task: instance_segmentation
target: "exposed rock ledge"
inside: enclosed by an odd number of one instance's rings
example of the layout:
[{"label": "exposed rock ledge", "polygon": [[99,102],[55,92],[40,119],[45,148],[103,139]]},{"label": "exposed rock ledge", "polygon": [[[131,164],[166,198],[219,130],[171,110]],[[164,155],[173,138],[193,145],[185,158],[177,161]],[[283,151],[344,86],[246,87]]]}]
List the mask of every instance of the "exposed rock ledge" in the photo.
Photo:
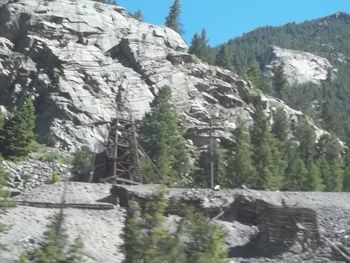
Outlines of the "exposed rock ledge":
[{"label": "exposed rock ledge", "polygon": [[290,115],[301,116],[301,112],[296,112],[271,98],[254,94],[249,84],[232,72],[205,64],[187,53],[187,47],[180,35],[168,28],[143,23],[128,17],[122,7],[104,4],[90,0],[73,1],[69,0],[9,0],[0,5],[0,109],[2,113],[13,109],[23,98],[25,94],[32,94],[35,99],[38,118],[37,130],[41,142],[56,140],[55,146],[72,151],[84,145],[97,152],[103,151],[108,135],[111,120],[115,117],[119,102],[118,98],[124,97],[124,104],[131,109],[137,120],[149,110],[149,103],[159,88],[165,85],[171,86],[175,105],[187,129],[188,137],[193,140],[195,146],[202,146],[207,140],[206,128],[211,117],[214,124],[223,128],[218,135],[228,137],[227,131],[235,127],[237,117],[249,121],[255,103],[264,100],[267,111],[277,105],[283,106]]},{"label": "exposed rock ledge", "polygon": [[271,76],[273,75],[272,70],[276,67],[282,64],[287,81],[292,85],[299,84],[311,83],[319,85],[321,81],[332,77],[336,73],[336,69],[332,65],[327,59],[308,52],[301,51],[297,50],[287,49],[281,48],[276,46],[272,46],[269,54],[267,55],[265,63],[265,73]]}]

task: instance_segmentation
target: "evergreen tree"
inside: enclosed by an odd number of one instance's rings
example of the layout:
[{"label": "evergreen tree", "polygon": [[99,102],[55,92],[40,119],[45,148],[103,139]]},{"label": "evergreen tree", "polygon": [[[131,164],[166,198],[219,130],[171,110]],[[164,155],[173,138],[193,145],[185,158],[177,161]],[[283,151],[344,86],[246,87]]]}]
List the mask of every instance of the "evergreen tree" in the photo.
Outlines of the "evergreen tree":
[{"label": "evergreen tree", "polygon": [[64,218],[62,211],[56,214],[52,217],[50,222],[44,235],[44,240],[42,245],[38,248],[30,252],[23,254],[20,259],[20,262],[37,263],[78,263],[82,262],[82,243],[80,239],[76,239],[73,245],[68,245],[68,237],[66,233],[66,230],[63,225]]},{"label": "evergreen tree", "polygon": [[31,152],[35,138],[34,130],[35,126],[35,111],[33,103],[31,99],[27,99],[18,109],[10,119],[4,124],[3,128],[0,132],[0,146],[1,152],[4,157],[8,158],[25,157]]},{"label": "evergreen tree", "polygon": [[350,158],[349,147],[347,144],[347,149],[344,158],[344,178],[343,189],[344,191],[349,192],[350,190]]},{"label": "evergreen tree", "polygon": [[273,74],[272,83],[276,96],[277,97],[283,100],[287,99],[288,97],[288,91],[287,80],[284,74],[283,64],[281,64],[273,69]]},{"label": "evergreen tree", "polygon": [[189,52],[190,54],[194,54],[198,57],[200,56],[198,55],[200,50],[202,46],[203,45],[202,40],[199,34],[196,32],[193,36],[192,41],[191,39],[191,44],[189,48]]},{"label": "evergreen tree", "polygon": [[[319,167],[320,163],[315,160],[315,143],[316,137],[314,129],[306,120],[303,119],[293,128],[294,132],[294,139],[285,139],[283,143],[282,139],[284,136],[289,137],[285,132],[278,133],[275,124],[273,128],[275,136],[279,138],[280,143],[282,142],[283,147],[281,149],[281,153],[284,154],[284,158],[287,162],[287,166],[285,172],[284,190],[303,191],[322,191],[324,188]],[[283,123],[283,115],[280,115],[280,122]],[[286,129],[278,129],[284,131]]]},{"label": "evergreen tree", "polygon": [[5,120],[4,115],[3,117],[0,113],[0,131],[1,131],[5,123]]},{"label": "evergreen tree", "polygon": [[180,18],[181,10],[180,0],[174,0],[173,4],[170,8],[169,13],[165,20],[166,20],[165,23],[166,26],[172,29],[180,34],[182,34],[182,30],[180,22]]},{"label": "evergreen tree", "polygon": [[145,21],[144,20],[144,17],[141,11],[142,10],[138,10],[133,13],[129,12],[128,11],[128,16],[137,20],[141,22]]},{"label": "evergreen tree", "polygon": [[284,109],[280,107],[279,106],[273,114],[273,123],[271,129],[272,132],[276,139],[281,143],[286,142],[290,136],[291,131],[290,128],[290,121]]},{"label": "evergreen tree", "polygon": [[346,132],[345,132],[343,123],[338,120],[340,120],[344,119],[342,115],[344,114],[341,111],[341,107],[339,107],[339,102],[335,97],[333,94],[330,94],[322,105],[321,110],[322,127],[326,130],[330,132],[336,133],[339,137],[344,138]]},{"label": "evergreen tree", "polygon": [[316,143],[315,145],[316,138],[315,129],[310,125],[306,119],[300,119],[297,125],[295,132],[295,137],[298,142],[299,142],[298,153],[305,164],[307,166],[313,162],[315,155],[315,151]]},{"label": "evergreen tree", "polygon": [[190,48],[189,49],[189,53],[195,55],[202,60],[208,63],[211,63],[212,58],[210,57],[212,56],[210,48],[208,45],[208,43],[207,34],[205,29],[202,29],[201,35],[200,35],[197,33],[195,33],[191,42]]},{"label": "evergreen tree", "polygon": [[315,161],[310,164],[309,164],[307,168],[308,170],[308,176],[306,179],[303,190],[308,191],[322,191],[324,190],[324,186],[323,181],[321,177],[320,164],[316,161]]},{"label": "evergreen tree", "polygon": [[317,144],[317,156],[320,162],[320,167],[321,175],[326,191],[342,191],[343,187],[344,174],[342,156],[341,158],[342,152],[342,147],[339,143],[337,137],[333,134],[329,135],[324,133],[320,138]]},{"label": "evergreen tree", "polygon": [[217,54],[216,55],[215,59],[215,63],[217,66],[231,70],[232,68],[231,62],[230,59],[230,55],[228,49],[226,45],[222,45],[219,50]]},{"label": "evergreen tree", "polygon": [[125,259],[125,263],[135,263],[142,262],[144,255],[143,255],[145,247],[144,240],[143,225],[141,211],[140,207],[136,201],[131,201],[129,207],[127,211],[126,221],[124,231],[124,241]]},{"label": "evergreen tree", "polygon": [[308,177],[308,171],[304,163],[300,158],[296,158],[291,164],[291,175],[289,178],[288,176],[289,180],[288,190],[291,191],[300,191],[305,190],[304,187],[305,187],[305,183]]},{"label": "evergreen tree", "polygon": [[74,242],[70,247],[67,252],[66,257],[62,263],[79,263],[83,262],[83,248],[84,246],[82,241],[80,238],[76,238],[74,241]]},{"label": "evergreen tree", "polygon": [[227,256],[227,252],[224,245],[224,234],[222,230],[199,212],[194,212],[194,208],[183,207],[182,218],[177,226],[177,230],[172,234],[164,227],[166,218],[165,215],[168,208],[168,202],[165,198],[165,190],[150,197],[142,209],[135,201],[130,202],[124,232],[125,244],[124,246],[126,257],[125,263],[165,263],[169,262],[182,263],[200,263],[225,262]]},{"label": "evergreen tree", "polygon": [[225,157],[226,161],[224,185],[231,187],[238,187],[242,185],[246,185],[249,187],[255,187],[257,183],[256,178],[255,170],[252,163],[252,149],[249,132],[247,130],[245,124],[240,121],[239,120],[237,128],[233,132],[233,143],[227,153]]},{"label": "evergreen tree", "polygon": [[[212,151],[210,148],[210,142],[206,151],[201,152],[196,161],[192,170],[190,174],[190,178],[191,182],[190,185],[197,187],[211,187],[212,182],[212,175],[213,177],[213,184],[215,185],[223,183],[225,161],[223,157],[223,152],[222,154],[223,149],[218,145],[217,141],[213,139]],[[213,172],[211,169],[211,165],[213,165]]]},{"label": "evergreen tree", "polygon": [[256,173],[257,182],[256,183],[256,188],[261,189],[267,189],[274,190],[282,188],[283,176],[283,170],[284,164],[281,158],[280,153],[278,148],[278,144],[276,140],[271,133],[268,119],[263,111],[262,107],[258,105],[253,115],[253,119],[254,123],[251,128],[250,134],[253,147],[253,154],[252,158]]},{"label": "evergreen tree", "polygon": [[132,202],[128,212],[124,234],[125,240],[126,263],[136,263],[140,262],[151,263],[165,263],[169,262],[181,263],[185,262],[185,255],[182,244],[175,234],[171,234],[164,228],[165,214],[168,204],[164,196],[164,191],[159,192],[161,193],[152,196],[146,205],[142,212],[136,203]]},{"label": "evergreen tree", "polygon": [[210,170],[210,155],[208,151],[201,151],[199,155],[195,162],[194,167],[191,172],[190,176],[191,180],[191,186],[200,187],[208,187],[209,183],[210,183],[208,179]]},{"label": "evergreen tree", "polygon": [[93,161],[94,157],[94,153],[90,151],[89,147],[83,146],[82,148],[74,153],[73,166],[73,173],[75,176],[75,180],[81,181],[84,182],[88,182],[92,180],[92,173],[94,165]]},{"label": "evergreen tree", "polygon": [[263,78],[262,73],[257,62],[256,64],[256,62],[252,64],[245,70],[244,74],[246,78],[250,81],[255,89],[259,89],[262,90],[263,86]]},{"label": "evergreen tree", "polygon": [[185,209],[185,214],[182,221],[181,226],[180,225],[181,230],[179,234],[187,238],[187,243],[185,240],[185,249],[187,257],[186,262],[191,263],[223,263],[227,261],[227,251],[225,247],[224,240],[224,234],[221,228],[214,224],[208,218],[204,217],[201,213],[197,212],[192,209]]},{"label": "evergreen tree", "polygon": [[287,183],[284,190],[293,191],[322,191],[324,187],[323,186],[320,172],[319,168],[319,164],[314,162],[308,165],[308,168],[305,164],[300,158],[296,158],[289,162],[288,168],[286,172],[286,177]]},{"label": "evergreen tree", "polygon": [[174,106],[170,103],[171,95],[171,91],[170,87],[163,87],[155,97],[151,104],[151,112],[145,115],[140,132],[141,141],[147,153],[158,169],[162,177],[155,182],[162,182],[167,184],[180,183],[185,180],[189,170],[189,156],[185,141],[182,135],[177,115]]},{"label": "evergreen tree", "polygon": [[[9,192],[3,189],[3,187],[6,183],[6,175],[5,171],[2,166],[2,161],[0,157],[0,216],[3,212],[4,214],[8,208],[13,207],[14,204],[8,199],[9,197]],[[0,234],[4,233],[7,229],[7,226],[1,223],[0,224]],[[0,252],[7,247],[3,244],[0,244]]]}]

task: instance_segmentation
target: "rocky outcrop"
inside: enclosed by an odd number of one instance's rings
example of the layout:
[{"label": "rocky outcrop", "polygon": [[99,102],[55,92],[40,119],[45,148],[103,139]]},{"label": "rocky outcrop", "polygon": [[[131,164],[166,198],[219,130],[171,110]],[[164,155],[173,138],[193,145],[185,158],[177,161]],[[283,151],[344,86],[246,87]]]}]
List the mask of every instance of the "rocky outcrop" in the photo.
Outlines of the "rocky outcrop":
[{"label": "rocky outcrop", "polygon": [[187,47],[180,35],[168,28],[142,23],[128,16],[122,7],[89,0],[74,1],[68,0],[10,0],[1,2],[0,11],[0,113],[7,114],[28,95],[34,97],[37,116],[37,131],[41,142],[55,142],[55,147],[72,151],[84,145],[96,152],[102,152],[105,148],[112,120],[116,117],[118,107],[123,106],[131,110],[137,121],[149,110],[149,103],[160,88],[166,85],[171,86],[175,105],[185,125],[188,139],[192,140],[195,146],[200,147],[207,144],[209,120],[218,128],[216,135],[228,138],[230,129],[234,128],[238,117],[250,122],[254,103],[264,102],[268,113],[277,104],[285,108],[289,115],[301,116],[278,100],[253,93],[249,84],[232,72],[203,63],[195,57],[187,53]]},{"label": "rocky outcrop", "polygon": [[211,118],[225,129],[233,127],[237,117],[250,119],[252,97],[249,85],[232,72],[202,63],[196,58],[188,54],[186,45],[180,36],[169,28],[147,24],[128,17],[122,7],[104,4],[90,0],[75,1],[67,0],[20,0],[4,2],[0,10],[0,90],[1,94],[0,103],[2,110],[11,110],[28,94],[34,97],[38,118],[38,129],[40,141],[55,139],[56,146],[72,151],[83,145],[87,145],[96,152],[102,151],[107,138],[110,122],[116,116],[117,106],[122,103],[133,111],[136,119],[140,119],[149,108],[149,103],[158,89],[165,85],[172,86],[174,103],[192,136],[198,136]]},{"label": "rocky outcrop", "polygon": [[30,190],[35,188],[44,184],[53,184],[53,174],[55,174],[56,180],[60,180],[69,179],[71,176],[71,169],[70,160],[72,157],[67,154],[58,153],[56,150],[44,151],[40,153],[35,153],[31,154],[29,159],[15,162],[9,161],[4,161],[0,164],[6,169],[7,181],[6,187],[11,193],[16,194],[24,190]]},{"label": "rocky outcrop", "polygon": [[327,59],[308,52],[301,51],[281,48],[276,46],[272,46],[270,52],[266,56],[264,64],[265,64],[265,74],[269,76],[273,76],[273,69],[279,65],[283,65],[284,73],[289,84],[291,85],[300,84],[311,83],[319,85],[321,81],[331,77],[336,73],[336,69],[332,65]]}]

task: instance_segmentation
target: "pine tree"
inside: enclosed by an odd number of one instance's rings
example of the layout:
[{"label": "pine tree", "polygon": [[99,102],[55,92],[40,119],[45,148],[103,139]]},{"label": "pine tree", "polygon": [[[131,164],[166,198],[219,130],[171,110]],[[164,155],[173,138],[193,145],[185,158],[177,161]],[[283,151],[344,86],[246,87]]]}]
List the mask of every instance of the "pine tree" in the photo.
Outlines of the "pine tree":
[{"label": "pine tree", "polygon": [[295,139],[299,142],[298,153],[305,164],[307,166],[313,162],[315,156],[316,144],[315,145],[316,138],[315,129],[309,124],[307,120],[303,119],[301,119],[298,123],[295,132]]},{"label": "pine tree", "polygon": [[[209,148],[211,147],[210,142],[207,150],[202,152],[201,153],[196,161],[192,170],[190,174],[190,179],[193,186],[198,187],[211,187],[212,181],[212,175],[213,177],[213,181],[214,185],[218,184],[222,184],[223,174],[224,174],[223,169],[225,160],[223,158],[223,152],[222,154],[223,149],[219,146],[216,140],[213,140],[212,149]],[[213,170],[211,170],[211,165],[213,165]]]},{"label": "pine tree", "polygon": [[79,237],[75,239],[73,244],[70,247],[67,252],[66,258],[64,259],[62,263],[79,263],[83,262],[83,248],[84,246],[82,241]]},{"label": "pine tree", "polygon": [[124,229],[126,263],[165,263],[169,262],[182,263],[200,263],[225,262],[227,254],[224,244],[224,234],[220,228],[211,222],[201,214],[185,206],[181,210],[183,214],[176,231],[171,233],[165,228],[166,212],[168,208],[168,202],[165,198],[166,191],[162,190],[158,193],[150,197],[142,209],[135,201],[131,201],[128,210],[125,228]]},{"label": "pine tree", "polygon": [[315,161],[310,164],[309,164],[307,168],[308,170],[308,176],[306,179],[303,190],[308,191],[323,191],[325,186],[324,187],[323,181],[321,177],[320,165],[319,162]]},{"label": "pine tree", "polygon": [[[6,183],[6,175],[5,171],[2,166],[2,161],[0,157],[0,214],[5,213],[8,208],[13,207],[14,204],[8,199],[9,197],[9,192],[3,189],[3,187]],[[8,228],[7,226],[1,223],[0,224],[0,234],[5,233]],[[0,252],[7,247],[3,244],[0,244]]]},{"label": "pine tree", "polygon": [[290,121],[286,113],[283,108],[280,107],[279,106],[273,114],[273,123],[271,129],[272,132],[276,139],[281,143],[285,142],[289,137],[291,132],[290,127]]},{"label": "pine tree", "polygon": [[5,123],[5,120],[4,115],[3,117],[0,113],[0,131],[1,131]]},{"label": "pine tree", "polygon": [[208,151],[201,151],[199,155],[195,162],[194,167],[191,172],[190,174],[191,182],[191,186],[200,187],[208,187],[210,184],[208,176],[210,169],[210,155]]},{"label": "pine tree", "polygon": [[44,237],[43,244],[38,248],[32,251],[24,253],[21,257],[21,262],[36,263],[82,263],[82,243],[80,239],[76,239],[73,245],[69,245],[66,230],[63,225],[64,221],[64,216],[62,212],[54,214],[49,223],[47,227],[47,231],[44,233]]},{"label": "pine tree", "polygon": [[350,190],[350,158],[349,147],[347,144],[347,148],[348,147],[344,157],[344,178],[343,189],[344,191],[349,192]]},{"label": "pine tree", "polygon": [[343,161],[341,156],[342,154],[342,148],[338,141],[337,137],[333,134],[329,135],[324,133],[320,138],[317,144],[317,156],[320,162],[320,167],[321,175],[326,191],[342,191],[343,187],[344,174],[343,165]]},{"label": "pine tree", "polygon": [[308,171],[305,166],[304,162],[299,158],[295,159],[290,168],[291,170],[292,176],[289,177],[290,181],[289,180],[288,190],[291,191],[300,191],[304,190],[305,185],[305,181],[307,180],[308,175]]},{"label": "pine tree", "polygon": [[186,208],[184,216],[180,227],[181,229],[179,234],[186,237],[187,243],[185,240],[185,249],[187,257],[186,262],[191,263],[223,263],[227,261],[227,251],[225,247],[224,240],[224,234],[221,228],[216,225],[207,218],[202,214],[190,208]]},{"label": "pine tree", "polygon": [[257,183],[256,178],[255,170],[252,163],[252,149],[249,132],[247,130],[246,125],[239,120],[237,128],[233,132],[232,138],[234,142],[228,151],[225,156],[227,166],[225,168],[225,181],[224,185],[231,187],[238,187],[242,185],[245,185],[249,187],[255,187]]},{"label": "pine tree", "polygon": [[141,211],[141,209],[136,201],[131,201],[127,212],[126,221],[124,231],[124,241],[125,259],[125,263],[133,263],[142,262],[144,255],[143,255],[145,247],[144,241],[143,226]]},{"label": "pine tree", "polygon": [[222,45],[219,50],[215,58],[215,63],[217,66],[231,70],[232,68],[231,62],[230,59],[230,55],[228,49],[226,45]]},{"label": "pine tree", "polygon": [[133,13],[129,12],[128,11],[128,16],[137,20],[141,22],[145,21],[144,20],[144,17],[141,11],[142,10],[138,10]]},{"label": "pine tree", "polygon": [[158,169],[162,177],[155,182],[162,182],[167,184],[180,183],[184,180],[189,171],[189,157],[187,147],[181,131],[178,118],[174,106],[170,103],[171,95],[171,91],[170,87],[163,87],[155,97],[151,104],[151,112],[146,114],[140,131],[141,143],[145,149],[145,150]]},{"label": "pine tree", "polygon": [[338,136],[344,138],[345,134],[344,128],[342,124],[343,123],[338,121],[343,118],[342,117],[342,113],[339,106],[339,101],[334,97],[336,96],[332,94],[326,101],[322,104],[321,111],[322,127],[326,130],[330,132],[337,133]]},{"label": "pine tree", "polygon": [[253,154],[252,158],[256,173],[257,182],[255,187],[261,189],[267,189],[274,190],[282,188],[283,178],[283,170],[284,164],[281,158],[280,153],[278,148],[278,144],[276,140],[271,133],[268,119],[263,111],[262,107],[258,105],[253,115],[253,119],[254,123],[251,128],[250,134],[253,147]]},{"label": "pine tree", "polygon": [[[296,126],[292,128],[294,135],[293,139],[289,139],[285,129],[277,129],[276,122],[273,126],[275,136],[279,138],[280,143],[282,142],[283,147],[280,152],[284,155],[283,159],[287,161],[287,166],[285,172],[284,190],[303,191],[322,191],[324,187],[320,171],[320,163],[315,160],[316,146],[315,142],[316,138],[314,129],[305,119],[301,119]],[[280,122],[283,123],[284,116],[280,114]],[[284,131],[278,133],[277,130]],[[283,137],[287,138],[283,142]]]},{"label": "pine tree", "polygon": [[172,262],[179,263],[186,262],[185,254],[183,249],[183,245],[176,235],[170,233],[164,228],[165,214],[168,204],[165,198],[165,192],[163,189],[161,192],[150,197],[143,209],[134,201],[131,202],[127,214],[126,224],[124,230],[125,245],[124,246],[126,257],[125,263],[139,263],[143,262],[148,263],[163,263]]},{"label": "pine tree", "polygon": [[8,158],[25,157],[31,152],[35,138],[34,130],[35,126],[35,111],[33,103],[31,99],[27,99],[18,109],[10,119],[4,124],[3,128],[0,133],[0,146],[1,152],[4,157]]},{"label": "pine tree", "polygon": [[205,29],[202,29],[201,35],[200,35],[197,33],[195,33],[191,42],[190,48],[189,49],[189,53],[195,55],[202,60],[208,63],[211,63],[212,58],[211,50],[208,44],[207,34]]},{"label": "pine tree", "polygon": [[200,35],[196,32],[193,36],[192,41],[191,39],[191,44],[189,48],[189,52],[190,54],[194,54],[198,57],[200,56],[197,54],[201,53],[199,52],[203,44]]},{"label": "pine tree", "polygon": [[93,164],[94,154],[88,147],[84,146],[82,148],[74,153],[74,157],[72,165],[73,165],[73,173],[75,176],[75,180],[81,181],[84,182],[89,182],[92,178],[92,174],[94,163]]},{"label": "pine tree", "polygon": [[165,25],[170,28],[179,33],[180,34],[182,34],[182,30],[180,22],[180,18],[181,10],[180,0],[174,0],[173,4],[170,8],[168,16],[166,18]]},{"label": "pine tree", "polygon": [[283,64],[281,64],[273,69],[273,73],[272,84],[275,91],[276,97],[280,99],[284,100],[288,98],[288,83],[286,78],[284,74]]},{"label": "pine tree", "polygon": [[244,74],[247,79],[248,80],[250,81],[255,89],[259,89],[261,90],[263,86],[263,78],[262,73],[260,69],[258,64],[256,62],[252,64],[245,70]]},{"label": "pine tree", "polygon": [[168,203],[165,198],[165,193],[166,192],[162,191],[158,194],[154,195],[151,199],[146,205],[144,219],[145,217],[145,225],[148,230],[145,236],[144,241],[145,246],[144,253],[144,262],[149,263],[181,263],[185,262],[185,255],[184,251],[183,246],[177,236],[168,232],[163,225],[165,221],[165,213],[168,206]]}]

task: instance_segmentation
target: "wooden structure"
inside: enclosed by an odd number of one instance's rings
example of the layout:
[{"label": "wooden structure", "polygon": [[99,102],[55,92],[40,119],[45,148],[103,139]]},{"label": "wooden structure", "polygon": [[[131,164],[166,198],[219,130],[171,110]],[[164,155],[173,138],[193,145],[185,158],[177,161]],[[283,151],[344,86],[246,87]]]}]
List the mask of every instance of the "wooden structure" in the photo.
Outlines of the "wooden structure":
[{"label": "wooden structure", "polygon": [[139,170],[139,153],[135,123],[132,115],[130,112],[125,114],[117,114],[117,117],[112,125],[111,131],[109,137],[107,153],[107,177],[99,179],[103,182],[122,184],[143,184],[143,179]]},{"label": "wooden structure", "polygon": [[258,227],[260,231],[260,236],[259,249],[263,255],[269,255],[279,254],[282,252],[287,251],[296,243],[300,244],[303,250],[307,249],[311,249],[315,250],[320,244],[320,237],[318,225],[317,215],[315,211],[307,208],[287,207],[268,205],[260,215]]},{"label": "wooden structure", "polygon": [[[225,219],[234,219],[244,224],[257,226],[259,230],[259,235],[249,245],[253,245],[256,255],[269,257],[280,254],[293,249],[294,245],[298,244],[303,250],[308,249],[314,250],[320,246],[320,238],[317,214],[314,210],[308,208],[296,207],[287,207],[282,200],[282,205],[276,205],[269,203],[262,199],[253,198],[241,195],[237,197]],[[247,249],[252,249],[248,245]]]}]

